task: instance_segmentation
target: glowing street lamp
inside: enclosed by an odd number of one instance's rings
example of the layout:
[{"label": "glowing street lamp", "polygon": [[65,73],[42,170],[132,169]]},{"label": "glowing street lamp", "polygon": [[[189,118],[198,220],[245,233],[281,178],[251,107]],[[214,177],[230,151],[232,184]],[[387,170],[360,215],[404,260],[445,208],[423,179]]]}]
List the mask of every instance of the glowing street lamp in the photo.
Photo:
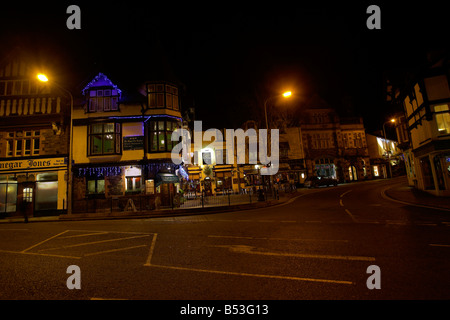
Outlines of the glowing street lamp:
[{"label": "glowing street lamp", "polygon": [[[396,121],[396,119],[394,118],[390,119],[390,120],[383,123],[383,132],[385,145],[385,149],[388,154],[388,160],[389,168],[390,178],[392,178],[392,169],[390,161],[390,157],[391,153],[390,146],[387,142],[386,140],[387,140],[385,129],[385,124],[388,123],[395,123]],[[389,146],[389,151],[387,150],[386,146]]]},{"label": "glowing street lamp", "polygon": [[48,79],[46,75],[44,74],[38,74],[37,77],[38,80],[42,82],[48,82]]},{"label": "glowing street lamp", "polygon": [[[71,169],[73,155],[72,154],[73,144],[72,140],[73,134],[73,123],[72,119],[73,107],[73,96],[70,91],[61,86],[54,82],[50,82],[50,83],[63,91],[70,96],[70,127],[69,146],[69,152],[68,171],[68,175],[67,198],[67,214],[72,214],[72,167]],[[37,74],[37,79],[42,82],[49,82],[48,78],[45,74],[39,73],[41,74]]]},{"label": "glowing street lamp", "polygon": [[[271,100],[279,97],[282,96],[285,98],[288,98],[292,96],[292,92],[291,91],[287,91],[279,95],[274,96],[267,98],[264,102],[264,106],[265,116],[266,126],[269,142],[271,138],[268,122],[267,111],[267,103]],[[269,188],[271,189],[273,183],[272,182],[273,176],[271,175],[269,179]],[[260,175],[260,171],[258,167],[259,177]]]},{"label": "glowing street lamp", "polygon": [[283,93],[284,94],[274,96],[267,98],[264,102],[265,117],[266,123],[266,129],[269,130],[268,122],[267,111],[267,105],[268,101],[279,97],[282,96],[285,98],[288,98],[292,96],[292,92],[291,91],[287,91]]}]

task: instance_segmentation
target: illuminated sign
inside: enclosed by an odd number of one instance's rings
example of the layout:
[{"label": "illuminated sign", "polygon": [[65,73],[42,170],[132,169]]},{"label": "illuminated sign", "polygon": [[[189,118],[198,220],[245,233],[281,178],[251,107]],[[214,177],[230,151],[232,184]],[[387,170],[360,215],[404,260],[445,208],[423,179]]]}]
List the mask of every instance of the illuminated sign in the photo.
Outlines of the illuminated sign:
[{"label": "illuminated sign", "polygon": [[38,169],[55,168],[60,167],[67,166],[67,157],[63,157],[61,158],[44,158],[34,159],[20,160],[4,161],[0,161],[0,171],[13,170],[13,171],[28,170]]}]

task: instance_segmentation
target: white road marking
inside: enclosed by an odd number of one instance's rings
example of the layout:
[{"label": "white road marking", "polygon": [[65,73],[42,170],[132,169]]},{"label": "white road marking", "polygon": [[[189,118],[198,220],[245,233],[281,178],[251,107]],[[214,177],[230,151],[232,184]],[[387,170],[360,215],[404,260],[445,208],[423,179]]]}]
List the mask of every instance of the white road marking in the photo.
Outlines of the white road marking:
[{"label": "white road marking", "polygon": [[450,245],[444,244],[429,244],[430,246],[443,247],[450,247]]},{"label": "white road marking", "polygon": [[350,216],[353,221],[353,222],[357,222],[357,221],[350,211],[347,209],[345,209],[345,210],[349,216]]},{"label": "white road marking", "polygon": [[352,285],[354,282],[339,280],[321,279],[307,278],[288,276],[271,275],[234,272],[214,270],[204,269],[188,268],[184,267],[170,266],[150,264],[146,266],[158,268],[177,270],[185,271],[189,271],[209,273],[238,276],[255,277],[261,278],[278,279],[289,280],[302,281],[317,282],[337,284],[343,284]]},{"label": "white road marking", "polygon": [[64,231],[56,235],[46,239],[26,249],[20,252],[24,253],[44,243],[61,235],[68,232],[70,230],[65,230],[67,231]]},{"label": "white road marking", "polygon": [[347,240],[342,240],[322,239],[315,239],[287,238],[279,238],[259,237],[239,236],[232,236],[212,235],[208,235],[208,237],[213,238],[219,238],[238,239],[259,240],[267,240],[272,241],[270,240],[279,241],[305,241],[305,242],[309,241],[334,242],[350,242]]},{"label": "white road marking", "polygon": [[97,255],[101,254],[114,252],[119,251],[128,250],[143,247],[149,246],[147,245],[137,245],[139,246],[135,246],[122,248],[108,250],[96,252],[85,254],[82,256],[90,256]]},{"label": "white road marking", "polygon": [[273,252],[265,251],[256,251],[254,247],[242,245],[217,245],[216,247],[220,247],[229,249],[232,252],[250,254],[258,255],[277,256],[290,257],[309,258],[326,259],[339,260],[362,261],[375,261],[374,257],[357,256],[353,256],[343,255],[345,256],[337,255],[320,255],[314,254],[292,253]]},{"label": "white road marking", "polygon": [[122,238],[109,239],[105,240],[95,241],[82,243],[70,245],[63,246],[50,248],[43,249],[39,250],[39,252],[43,251],[52,250],[62,249],[76,247],[94,244],[109,242],[125,240],[133,239],[138,238],[147,237],[151,235],[144,234],[146,235],[134,236]]},{"label": "white road marking", "polygon": [[352,190],[348,190],[350,191],[347,191],[340,195],[340,199],[341,198],[348,193],[352,192]]},{"label": "white road marking", "polygon": [[146,262],[144,265],[145,266],[149,266],[151,265],[151,261],[153,254],[156,242],[157,237],[157,233],[154,233],[153,236],[149,252]]}]

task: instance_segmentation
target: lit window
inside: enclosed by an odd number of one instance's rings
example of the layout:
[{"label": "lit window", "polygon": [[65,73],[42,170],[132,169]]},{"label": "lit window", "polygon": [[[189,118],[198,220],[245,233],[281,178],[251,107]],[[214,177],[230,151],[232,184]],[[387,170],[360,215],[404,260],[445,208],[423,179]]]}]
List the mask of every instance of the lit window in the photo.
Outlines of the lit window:
[{"label": "lit window", "polygon": [[120,124],[110,123],[91,124],[88,129],[89,140],[88,153],[90,155],[96,155],[115,154],[120,153]]},{"label": "lit window", "polygon": [[434,106],[434,110],[436,113],[436,120],[438,132],[441,134],[445,134],[450,133],[450,117],[449,108],[447,104],[443,105],[440,105]]},{"label": "lit window", "polygon": [[126,177],[126,191],[140,191],[141,185],[141,178],[140,176],[138,177]]},{"label": "lit window", "polygon": [[24,188],[23,191],[23,201],[26,202],[32,202],[33,190],[32,188]]},{"label": "lit window", "polygon": [[378,166],[373,166],[374,176],[378,177],[379,175]]},{"label": "lit window", "polygon": [[172,142],[171,139],[172,133],[178,126],[178,122],[171,120],[161,120],[157,121],[149,121],[149,152],[162,151],[171,151],[174,145],[178,144],[176,141]]},{"label": "lit window", "polygon": [[96,178],[88,179],[87,182],[87,191],[89,195],[102,194],[106,193],[105,192],[105,182],[104,177],[94,177]]}]

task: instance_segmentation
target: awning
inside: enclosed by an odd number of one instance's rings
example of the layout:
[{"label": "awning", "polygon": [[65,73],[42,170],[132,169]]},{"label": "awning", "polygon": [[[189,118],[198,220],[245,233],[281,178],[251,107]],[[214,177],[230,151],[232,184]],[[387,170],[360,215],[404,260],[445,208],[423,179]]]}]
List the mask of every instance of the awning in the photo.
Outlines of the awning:
[{"label": "awning", "polygon": [[233,165],[215,165],[213,169],[214,172],[228,172],[233,170]]},{"label": "awning", "polygon": [[196,166],[189,166],[191,167],[187,167],[187,170],[189,174],[197,174],[201,173],[202,169],[200,167]]},{"label": "awning", "polygon": [[156,176],[155,181],[155,185],[158,186],[165,183],[177,183],[179,182],[179,178],[177,175],[170,173],[158,173]]}]

